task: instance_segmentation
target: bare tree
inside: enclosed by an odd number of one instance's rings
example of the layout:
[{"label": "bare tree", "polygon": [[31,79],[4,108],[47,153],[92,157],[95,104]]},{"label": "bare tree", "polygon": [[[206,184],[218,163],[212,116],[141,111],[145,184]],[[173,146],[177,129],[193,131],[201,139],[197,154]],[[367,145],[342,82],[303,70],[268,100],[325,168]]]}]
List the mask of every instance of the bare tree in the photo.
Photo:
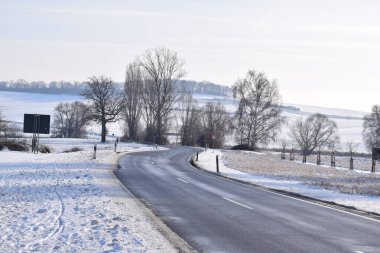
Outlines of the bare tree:
[{"label": "bare tree", "polygon": [[336,134],[337,128],[337,124],[332,120],[328,119],[326,115],[317,113],[311,115],[306,119],[304,120],[300,118],[292,125],[290,127],[289,137],[297,144],[306,155],[310,155],[316,148],[320,148],[336,143],[339,138]]},{"label": "bare tree", "polygon": [[238,110],[235,114],[236,128],[235,130],[236,134],[240,140],[240,144],[247,143],[249,147],[253,150],[257,148],[259,144],[267,144],[270,140],[274,141],[282,125],[285,121],[284,117],[281,116],[281,109],[279,108],[280,100],[280,96],[276,81],[269,81],[263,72],[259,73],[254,70],[250,70],[244,79],[238,80],[233,87],[233,91],[234,97],[240,99]]},{"label": "bare tree", "polygon": [[54,116],[53,127],[55,130],[55,135],[60,137],[69,138],[78,138],[83,136],[86,126],[90,123],[91,117],[88,113],[89,107],[83,103],[78,101],[70,103],[60,103],[54,110]]},{"label": "bare tree", "polygon": [[351,140],[347,142],[346,141],[346,146],[348,151],[350,155],[350,167],[349,165],[350,170],[353,170],[354,168],[354,164],[353,153],[358,149],[359,145],[360,144],[356,143],[352,140]]},{"label": "bare tree", "polygon": [[359,143],[354,142],[353,140],[350,140],[346,142],[346,147],[349,153],[351,154],[356,152],[359,146]]},{"label": "bare tree", "polygon": [[143,86],[143,82],[142,75],[137,62],[128,65],[126,72],[126,79],[124,85],[124,115],[127,126],[128,132],[128,138],[136,142],[138,135],[138,128],[140,120],[142,114],[143,104],[142,96]]},{"label": "bare tree", "polygon": [[122,111],[122,107],[123,97],[121,93],[117,93],[115,86],[111,78],[104,77],[104,76],[97,77],[93,76],[87,83],[87,86],[82,95],[84,98],[92,102],[91,108],[91,113],[92,119],[96,122],[101,124],[101,142],[106,142],[106,135],[107,131],[106,124],[110,122],[116,122],[120,117],[120,112]]},{"label": "bare tree", "polygon": [[374,105],[372,108],[372,112],[364,117],[363,127],[363,131],[362,134],[364,143],[368,151],[372,152],[372,148],[380,148],[380,105]]},{"label": "bare tree", "polygon": [[191,115],[193,111],[192,109],[194,105],[194,102],[192,98],[192,94],[190,92],[186,92],[184,95],[182,100],[179,104],[179,111],[180,109],[179,115],[180,113],[179,118],[181,126],[180,132],[181,134],[181,144],[184,145],[189,145],[190,134],[190,130],[192,126],[190,125],[190,121]]},{"label": "bare tree", "polygon": [[143,92],[144,96],[145,110],[152,110],[154,121],[153,123],[155,127],[155,139],[156,143],[161,144],[165,143],[163,136],[164,130],[168,124],[169,116],[173,109],[174,104],[177,102],[180,96],[180,91],[175,85],[179,79],[183,77],[185,73],[183,69],[184,61],[177,57],[177,53],[166,48],[157,48],[155,49],[146,51],[138,60],[139,64],[143,68],[144,88]]},{"label": "bare tree", "polygon": [[208,144],[210,148],[218,148],[223,146],[224,140],[224,136],[228,133],[230,117],[222,104],[207,103],[202,110],[202,119],[204,144]]}]

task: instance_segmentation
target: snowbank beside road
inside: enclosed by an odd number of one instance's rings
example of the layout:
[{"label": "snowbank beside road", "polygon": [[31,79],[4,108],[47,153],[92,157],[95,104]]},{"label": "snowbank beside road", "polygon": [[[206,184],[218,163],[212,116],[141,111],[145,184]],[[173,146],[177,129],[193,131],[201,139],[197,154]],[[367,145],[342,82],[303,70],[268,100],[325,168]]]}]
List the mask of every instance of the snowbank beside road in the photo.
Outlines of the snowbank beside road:
[{"label": "snowbank beside road", "polygon": [[[123,154],[115,154],[112,147],[100,146],[97,153],[97,160],[92,159],[92,145],[83,145],[84,151],[69,153],[35,154],[20,152],[1,151],[0,156],[0,242],[2,252],[131,252],[176,252],[173,247],[162,234],[158,232],[153,222],[143,211],[140,204],[126,191],[122,188],[112,172],[116,165],[118,158]],[[119,148],[129,152],[145,150],[153,148],[140,145],[127,145],[123,144]],[[65,149],[56,145],[57,150]]]},{"label": "snowbank beside road", "polygon": [[[216,155],[219,155],[219,169],[220,173],[226,176],[270,188],[288,191],[300,194],[314,198],[329,201],[348,206],[352,206],[365,211],[380,213],[380,196],[374,196],[355,194],[346,194],[331,190],[327,190],[320,187],[308,185],[306,184],[295,176],[291,178],[284,176],[287,171],[293,173],[294,171],[292,167],[284,165],[281,175],[276,176],[267,174],[268,175],[258,175],[254,173],[245,172],[235,169],[238,165],[237,163],[234,165],[234,169],[226,166],[227,162],[225,158],[226,153],[219,150],[214,150],[210,149],[205,152],[200,153],[198,161],[194,163],[206,170],[216,172]],[[240,163],[249,166],[253,161],[240,160]],[[263,155],[257,155],[254,159],[265,159]],[[295,166],[299,166],[303,164],[294,163]],[[236,151],[224,151],[227,152],[238,152]],[[305,179],[303,174],[303,180],[307,180],[307,178]],[[268,164],[266,165],[269,167],[272,165]],[[345,171],[349,173],[353,172]]]}]

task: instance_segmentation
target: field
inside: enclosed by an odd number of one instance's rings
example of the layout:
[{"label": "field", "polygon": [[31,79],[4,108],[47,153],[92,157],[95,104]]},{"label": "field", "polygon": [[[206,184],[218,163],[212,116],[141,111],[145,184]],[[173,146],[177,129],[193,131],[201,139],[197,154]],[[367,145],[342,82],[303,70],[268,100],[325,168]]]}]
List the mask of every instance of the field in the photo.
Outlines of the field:
[{"label": "field", "polygon": [[[24,113],[29,113],[48,114],[53,116],[55,106],[62,102],[69,102],[82,99],[78,96],[72,95],[61,95],[41,94],[17,92],[2,92],[0,94],[0,109],[8,120],[22,123]],[[359,144],[358,152],[367,152],[362,142],[362,117],[367,113],[357,111],[300,105],[290,105],[300,109],[299,111],[293,110],[284,110],[284,115],[288,120],[289,125],[296,119],[300,117],[306,117],[312,113],[319,112],[326,114],[337,122],[338,126],[338,133],[341,138],[341,150],[345,152],[345,142],[352,141]],[[238,102],[229,97],[224,97],[200,94],[194,94],[194,98],[198,101],[198,105],[202,106],[208,102],[221,102],[231,114],[236,110]],[[121,137],[123,130],[122,123],[113,123],[108,126],[110,134],[114,134]],[[88,129],[89,133],[93,135],[100,132],[98,125],[92,124]],[[232,136],[226,136],[226,144],[231,146],[236,144]],[[288,126],[284,125],[279,137],[287,137]],[[269,147],[278,147],[279,143],[271,143]]]},{"label": "field", "polygon": [[349,170],[349,157],[336,157],[336,164],[339,167],[330,167],[328,164],[330,160],[330,156],[322,156],[322,165],[318,166],[314,163],[309,163],[303,164],[300,157],[296,157],[296,161],[280,160],[280,154],[272,153],[264,153],[260,154],[249,152],[224,151],[224,159],[226,166],[237,169],[244,172],[257,174],[263,176],[275,176],[285,180],[298,180],[307,185],[316,185],[322,188],[330,190],[338,191],[343,193],[375,195],[380,196],[380,173],[371,174],[369,170],[371,169],[371,159],[365,158],[356,159],[357,167],[353,172]]},{"label": "field", "polygon": [[[343,167],[331,167],[327,165],[328,157],[323,158],[324,165],[318,166],[314,163],[303,164],[298,157],[298,161],[281,160],[280,154],[276,153],[262,153],[246,151],[216,150],[209,149],[199,155],[199,161],[196,163],[205,170],[216,171],[216,163],[215,158],[218,154],[220,163],[220,173],[226,176],[249,182],[271,188],[283,190],[315,198],[320,199],[358,208],[367,211],[380,213],[380,172],[370,173],[367,167],[369,159],[363,158],[355,160],[358,166],[356,170],[350,171],[346,162],[347,157],[337,157],[338,166]],[[358,169],[360,167],[365,170]]]},{"label": "field", "polygon": [[[1,219],[0,228],[0,243],[2,252],[153,252],[176,252],[161,233],[157,232],[156,228],[150,217],[140,203],[127,191],[122,188],[112,172],[120,156],[126,153],[147,150],[152,150],[152,147],[136,144],[121,143],[118,148],[119,154],[115,153],[112,145],[98,143],[97,159],[93,159],[93,141],[77,139],[46,139],[41,142],[52,148],[55,152],[47,154],[33,154],[29,152],[15,152],[3,150],[0,156],[0,215]],[[83,151],[73,152],[61,152],[78,146]]]}]

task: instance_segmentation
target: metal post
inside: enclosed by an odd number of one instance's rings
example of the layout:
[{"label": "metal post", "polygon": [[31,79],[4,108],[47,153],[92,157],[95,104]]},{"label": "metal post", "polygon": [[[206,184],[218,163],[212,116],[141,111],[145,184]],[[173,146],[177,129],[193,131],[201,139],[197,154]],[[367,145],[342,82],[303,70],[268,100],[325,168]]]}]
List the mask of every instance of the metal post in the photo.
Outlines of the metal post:
[{"label": "metal post", "polygon": [[218,155],[216,155],[216,168],[218,174],[219,172],[219,162]]},{"label": "metal post", "polygon": [[115,141],[114,148],[114,152],[116,152],[117,148],[117,141]]}]

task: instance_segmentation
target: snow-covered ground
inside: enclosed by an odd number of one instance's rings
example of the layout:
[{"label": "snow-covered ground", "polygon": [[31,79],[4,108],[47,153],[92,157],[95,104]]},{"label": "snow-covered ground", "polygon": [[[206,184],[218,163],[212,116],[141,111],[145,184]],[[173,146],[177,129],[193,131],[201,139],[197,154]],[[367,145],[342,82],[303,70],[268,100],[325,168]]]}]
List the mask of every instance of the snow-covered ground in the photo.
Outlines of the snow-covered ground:
[{"label": "snow-covered ground", "polygon": [[[277,163],[269,158],[267,154],[261,153],[234,151],[225,151],[209,149],[205,152],[200,153],[197,165],[206,170],[216,172],[216,155],[219,155],[219,172],[226,176],[270,188],[283,190],[296,193],[307,196],[348,206],[352,206],[365,211],[380,213],[380,195],[361,194],[353,193],[349,194],[341,192],[339,188],[329,187],[339,185],[341,178],[347,185],[342,185],[348,187],[352,186],[355,193],[361,187],[370,187],[367,191],[377,193],[380,186],[380,173],[372,174],[362,170],[350,171],[344,168],[331,168],[327,166],[322,167],[311,164],[303,164],[299,162],[281,161],[278,155],[276,158]],[[325,181],[326,185],[315,183]],[[375,190],[370,188],[375,186]],[[355,178],[360,180],[355,181]]]},{"label": "snow-covered ground", "polygon": [[[68,139],[44,139],[43,142],[53,148],[54,153],[46,154],[35,154],[23,152],[0,151],[0,252],[152,252],[176,252],[172,245],[158,230],[148,211],[127,191],[121,185],[111,171],[116,168],[118,158],[125,153],[153,149],[143,145],[121,143],[118,147],[119,154],[115,153],[113,144],[98,144],[97,159],[93,160],[93,141]],[[68,153],[59,153],[73,147],[81,147],[83,151]]]}]

